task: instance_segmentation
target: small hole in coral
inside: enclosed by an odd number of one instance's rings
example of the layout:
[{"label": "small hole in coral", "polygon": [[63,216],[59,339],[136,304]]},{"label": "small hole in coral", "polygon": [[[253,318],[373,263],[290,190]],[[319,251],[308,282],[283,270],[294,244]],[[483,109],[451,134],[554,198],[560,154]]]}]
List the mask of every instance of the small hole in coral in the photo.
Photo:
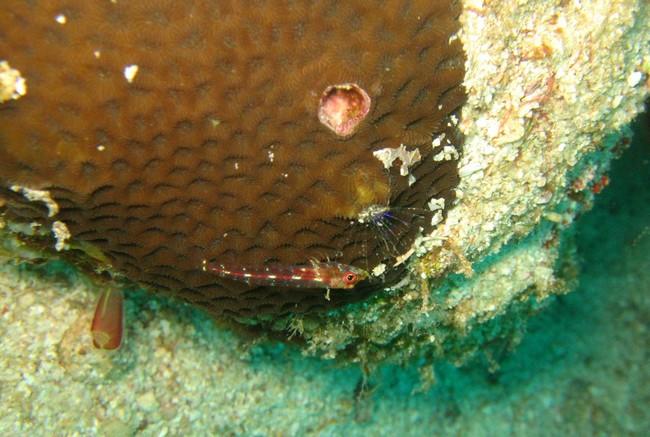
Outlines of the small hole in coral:
[{"label": "small hole in coral", "polygon": [[355,84],[350,83],[328,86],[323,93],[319,103],[318,114],[319,121],[335,133],[336,135],[345,137],[353,134],[362,120],[366,117],[370,110],[371,100],[368,94],[362,88]]}]

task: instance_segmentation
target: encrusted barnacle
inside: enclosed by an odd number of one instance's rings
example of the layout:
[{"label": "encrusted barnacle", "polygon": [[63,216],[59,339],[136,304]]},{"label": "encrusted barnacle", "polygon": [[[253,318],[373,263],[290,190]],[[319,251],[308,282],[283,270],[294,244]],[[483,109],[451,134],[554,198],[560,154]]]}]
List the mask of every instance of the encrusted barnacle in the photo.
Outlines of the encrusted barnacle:
[{"label": "encrusted barnacle", "polygon": [[318,110],[318,115],[320,122],[338,135],[344,137],[353,134],[359,124],[369,113],[371,104],[371,100],[366,91],[355,84],[340,84],[327,87],[323,93],[320,100]]},{"label": "encrusted barnacle", "polygon": [[[463,104],[463,52],[457,37],[460,3],[452,1],[385,1],[380,8],[368,1],[337,2],[200,0],[191,3],[159,1],[138,2],[34,1],[5,0],[0,18],[0,54],[30,85],[25,95],[0,105],[0,182],[7,216],[11,219],[63,223],[71,236],[64,243],[92,245],[116,271],[151,289],[176,295],[212,312],[250,316],[322,309],[363,298],[383,283],[371,282],[353,293],[333,291],[328,302],[320,290],[236,283],[201,270],[203,259],[231,266],[296,266],[314,259],[360,268],[387,266],[381,280],[390,283],[400,276],[392,267],[397,254],[385,249],[386,239],[354,237],[360,216],[375,204],[396,210],[424,210],[432,198],[443,199],[449,207],[458,178],[457,159],[436,161],[432,158],[441,151],[431,146],[432,138],[441,135],[459,147],[455,124],[446,121]],[[408,178],[401,175],[397,165],[386,169],[373,153],[403,145],[421,158],[408,164]],[[59,208],[51,217],[43,207],[24,207],[30,200],[11,190],[13,185],[45,192]],[[390,230],[405,248],[413,242],[418,232],[432,229],[430,222],[411,227],[407,221]]]}]

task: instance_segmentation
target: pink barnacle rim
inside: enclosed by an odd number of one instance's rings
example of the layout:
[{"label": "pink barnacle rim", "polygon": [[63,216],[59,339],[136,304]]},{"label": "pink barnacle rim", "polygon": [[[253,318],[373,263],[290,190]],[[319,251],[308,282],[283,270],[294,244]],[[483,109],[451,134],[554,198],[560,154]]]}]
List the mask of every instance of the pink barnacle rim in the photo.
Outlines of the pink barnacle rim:
[{"label": "pink barnacle rim", "polygon": [[320,122],[339,136],[346,137],[352,135],[370,111],[371,99],[369,95],[359,85],[352,83],[345,83],[336,85],[328,86],[322,94],[319,104],[318,113],[318,117]]}]

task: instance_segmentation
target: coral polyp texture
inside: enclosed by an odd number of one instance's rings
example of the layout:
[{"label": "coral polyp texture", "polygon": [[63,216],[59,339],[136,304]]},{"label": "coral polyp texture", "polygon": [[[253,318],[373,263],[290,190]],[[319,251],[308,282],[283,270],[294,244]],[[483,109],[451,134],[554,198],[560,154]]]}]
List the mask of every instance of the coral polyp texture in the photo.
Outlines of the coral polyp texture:
[{"label": "coral polyp texture", "polygon": [[[438,224],[430,204],[451,206],[458,181],[457,159],[433,160],[450,143],[460,151],[454,116],[464,101],[464,53],[458,37],[460,5],[449,1],[386,1],[379,7],[370,1],[278,1],[246,2],[225,0],[114,2],[6,0],[0,18],[0,58],[6,58],[6,81],[16,85],[0,108],[0,177],[5,216],[13,221],[34,222],[52,230],[59,252],[82,247],[107,268],[157,292],[167,292],[216,313],[248,316],[317,310],[368,297],[371,291],[398,280],[415,237]],[[349,290],[333,290],[327,297],[323,290],[251,285],[202,270],[203,262],[258,269],[310,265],[311,260],[333,261],[359,269],[383,272]],[[358,216],[373,206],[394,210],[379,229],[360,225]],[[376,157],[375,151],[405,149],[420,159],[388,166]],[[445,136],[445,144],[431,144],[434,137]]]}]

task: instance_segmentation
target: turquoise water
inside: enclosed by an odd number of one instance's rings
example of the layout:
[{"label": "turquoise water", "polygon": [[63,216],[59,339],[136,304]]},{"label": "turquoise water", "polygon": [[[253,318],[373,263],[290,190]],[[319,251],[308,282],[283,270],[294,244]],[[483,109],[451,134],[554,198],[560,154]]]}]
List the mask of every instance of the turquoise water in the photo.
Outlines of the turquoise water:
[{"label": "turquoise water", "polygon": [[490,372],[488,361],[480,356],[471,364],[459,369],[447,364],[436,365],[436,384],[429,392],[416,394],[418,375],[413,368],[386,367],[371,378],[375,390],[365,403],[360,405],[365,423],[341,425],[340,430],[370,431],[384,433],[394,424],[407,434],[466,435],[646,435],[650,432],[650,368],[649,364],[650,278],[650,139],[648,132],[650,118],[647,114],[638,120],[633,146],[613,165],[610,184],[598,197],[594,208],[577,221],[577,241],[582,270],[579,287],[575,292],[556,298],[552,304],[530,322],[527,335],[513,353],[504,352],[497,370]]},{"label": "turquoise water", "polygon": [[429,392],[417,393],[419,377],[414,368],[385,367],[371,377],[372,394],[358,404],[359,418],[331,432],[348,431],[388,434],[389,429],[397,428],[407,435],[600,435],[650,435],[650,368],[649,364],[650,280],[650,139],[648,132],[650,118],[647,114],[638,120],[633,146],[613,165],[610,184],[598,197],[594,208],[577,221],[577,242],[582,270],[579,288],[574,292],[558,298],[529,323],[527,335],[513,353],[504,350],[497,369],[483,356],[461,369],[443,363],[435,367],[437,383]]}]

